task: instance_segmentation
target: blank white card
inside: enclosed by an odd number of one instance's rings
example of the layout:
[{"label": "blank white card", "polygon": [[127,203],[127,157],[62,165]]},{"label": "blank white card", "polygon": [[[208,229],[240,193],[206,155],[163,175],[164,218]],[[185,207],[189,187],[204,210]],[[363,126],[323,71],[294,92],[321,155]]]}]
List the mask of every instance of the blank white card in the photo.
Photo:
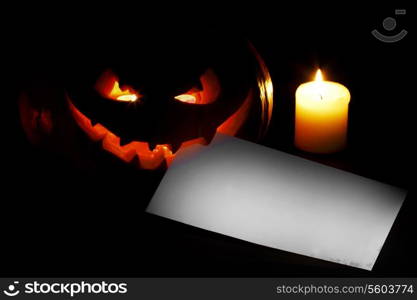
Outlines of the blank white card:
[{"label": "blank white card", "polygon": [[375,262],[406,195],[404,190],[372,180],[246,141],[218,134],[209,146],[196,145],[180,151],[176,159],[164,177],[147,209],[151,213],[194,226],[247,241],[266,246],[360,268],[371,270]]}]

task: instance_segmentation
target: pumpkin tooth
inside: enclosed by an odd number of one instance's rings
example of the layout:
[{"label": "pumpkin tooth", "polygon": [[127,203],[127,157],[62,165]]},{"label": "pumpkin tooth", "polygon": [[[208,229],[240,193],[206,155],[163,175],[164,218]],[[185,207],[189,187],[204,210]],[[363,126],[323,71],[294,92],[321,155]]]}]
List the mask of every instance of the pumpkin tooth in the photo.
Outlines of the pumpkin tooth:
[{"label": "pumpkin tooth", "polygon": [[172,155],[172,149],[171,145],[167,144],[163,144],[165,145],[158,145],[158,148],[163,151],[165,156],[170,155]]},{"label": "pumpkin tooth", "polygon": [[164,151],[159,147],[158,147],[148,156],[139,156],[140,164],[141,168],[146,169],[154,169],[158,168],[165,159]]}]

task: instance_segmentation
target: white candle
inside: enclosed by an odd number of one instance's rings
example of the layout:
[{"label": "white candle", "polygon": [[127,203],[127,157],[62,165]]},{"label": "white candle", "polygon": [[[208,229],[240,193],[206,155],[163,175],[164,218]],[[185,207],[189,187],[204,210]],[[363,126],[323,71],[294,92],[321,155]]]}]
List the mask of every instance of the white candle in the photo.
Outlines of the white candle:
[{"label": "white candle", "polygon": [[302,150],[315,153],[333,153],[341,150],[346,146],[348,115],[348,106],[350,99],[350,94],[348,89],[344,86],[338,83],[329,81],[324,81],[320,68],[316,74],[315,81],[305,83],[300,85],[296,92],[295,140],[296,147]]}]

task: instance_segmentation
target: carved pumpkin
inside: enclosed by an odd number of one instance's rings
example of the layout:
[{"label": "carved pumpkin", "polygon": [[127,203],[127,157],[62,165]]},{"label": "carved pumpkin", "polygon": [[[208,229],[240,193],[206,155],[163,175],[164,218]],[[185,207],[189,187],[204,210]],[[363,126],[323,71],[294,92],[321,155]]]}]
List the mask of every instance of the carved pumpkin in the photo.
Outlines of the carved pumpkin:
[{"label": "carved pumpkin", "polygon": [[106,49],[95,49],[100,55],[85,62],[64,65],[61,81],[62,90],[55,86],[56,95],[42,98],[46,93],[37,93],[29,90],[22,94],[20,101],[21,122],[28,137],[34,143],[68,149],[75,143],[80,132],[93,143],[101,145],[102,149],[126,163],[133,164],[143,169],[156,169],[169,165],[179,149],[194,143],[208,144],[217,131],[231,135],[236,135],[250,115],[250,111],[255,111],[259,119],[259,136],[264,133],[270,121],[272,109],[272,85],[267,68],[258,53],[248,42],[219,36],[199,37],[187,37],[185,45],[166,36],[156,40],[143,40],[138,47],[116,51],[113,46]]}]

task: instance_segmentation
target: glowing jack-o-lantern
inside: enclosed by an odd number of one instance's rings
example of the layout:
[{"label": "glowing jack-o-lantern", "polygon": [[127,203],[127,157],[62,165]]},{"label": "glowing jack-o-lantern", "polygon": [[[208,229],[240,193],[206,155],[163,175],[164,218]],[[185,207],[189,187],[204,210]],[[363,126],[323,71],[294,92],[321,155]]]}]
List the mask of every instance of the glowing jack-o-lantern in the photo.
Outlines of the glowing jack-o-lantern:
[{"label": "glowing jack-o-lantern", "polygon": [[[133,163],[143,169],[154,169],[170,165],[179,149],[196,143],[209,144],[216,132],[235,135],[250,116],[250,111],[260,112],[259,134],[264,133],[271,119],[272,107],[272,84],[267,68],[256,50],[248,43],[239,43],[238,47],[234,46],[224,53],[219,45],[203,46],[193,41],[194,50],[190,52],[183,50],[170,52],[170,62],[163,56],[144,54],[139,52],[124,53],[128,60],[114,58],[109,61],[88,67],[79,73],[69,70],[64,79],[64,101],[68,111],[67,115],[90,141],[101,144],[103,150],[113,155],[126,163]],[[54,110],[32,106],[27,96],[21,98],[20,110],[22,123],[28,137],[48,136],[54,128]],[[152,57],[162,58],[156,62]]]}]

